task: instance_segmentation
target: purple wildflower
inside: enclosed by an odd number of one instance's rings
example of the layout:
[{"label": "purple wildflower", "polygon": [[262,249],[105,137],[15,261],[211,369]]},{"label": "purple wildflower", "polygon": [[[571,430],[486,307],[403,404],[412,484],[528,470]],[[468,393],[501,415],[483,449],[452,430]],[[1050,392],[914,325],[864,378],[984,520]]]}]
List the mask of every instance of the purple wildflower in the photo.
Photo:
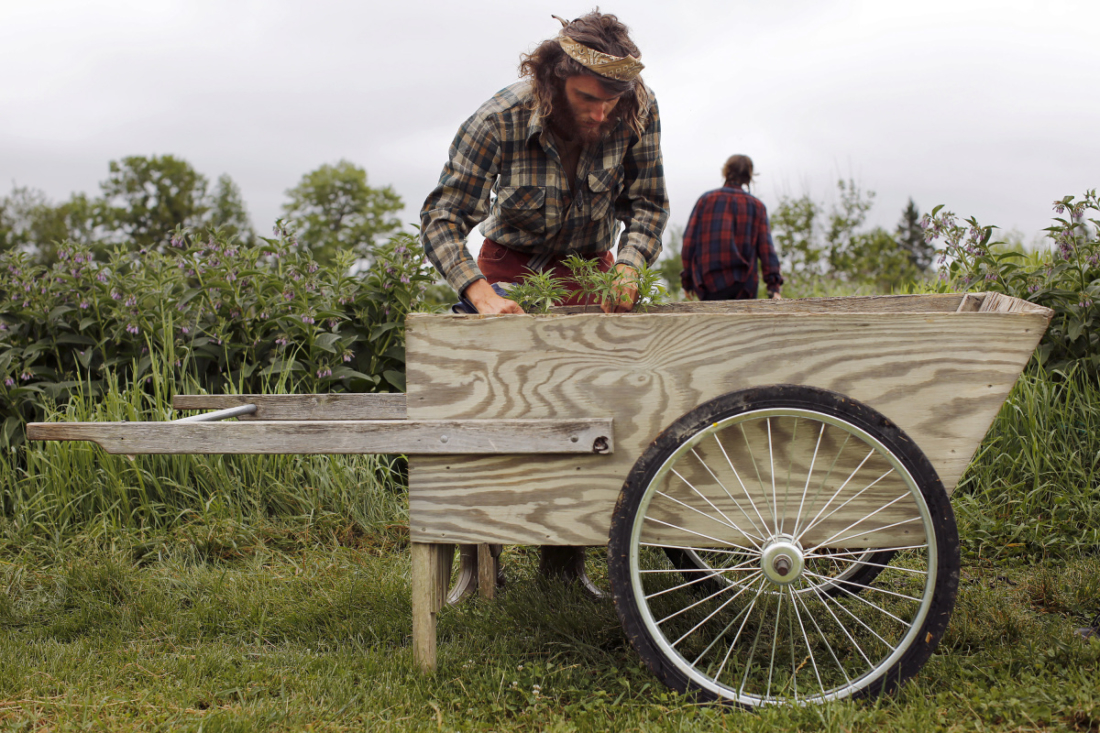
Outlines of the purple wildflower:
[{"label": "purple wildflower", "polygon": [[31,380],[33,376],[29,371],[23,371],[20,377],[22,381],[26,382]]},{"label": "purple wildflower", "polygon": [[129,324],[125,330],[130,333],[136,335],[139,333],[139,329],[137,325],[133,324]]},{"label": "purple wildflower", "polygon": [[90,304],[86,301],[82,301],[79,307],[82,309],[88,309]]},{"label": "purple wildflower", "polygon": [[15,381],[11,377],[7,377],[4,382],[6,386],[11,387],[15,385]]},{"label": "purple wildflower", "polygon": [[302,314],[301,319],[304,323],[311,324],[315,324],[315,319],[308,315]]}]

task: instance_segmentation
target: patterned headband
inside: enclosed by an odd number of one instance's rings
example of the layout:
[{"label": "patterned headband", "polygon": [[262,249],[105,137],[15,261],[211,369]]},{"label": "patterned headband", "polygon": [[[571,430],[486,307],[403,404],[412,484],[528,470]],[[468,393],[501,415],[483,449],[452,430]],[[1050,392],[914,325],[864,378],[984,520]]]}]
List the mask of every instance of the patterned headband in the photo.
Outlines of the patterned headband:
[{"label": "patterned headband", "polygon": [[621,81],[633,81],[645,66],[633,56],[618,57],[595,50],[578,42],[564,34],[564,29],[570,23],[555,15],[553,17],[563,24],[563,30],[556,39],[566,54],[576,61],[595,73],[605,77]]}]

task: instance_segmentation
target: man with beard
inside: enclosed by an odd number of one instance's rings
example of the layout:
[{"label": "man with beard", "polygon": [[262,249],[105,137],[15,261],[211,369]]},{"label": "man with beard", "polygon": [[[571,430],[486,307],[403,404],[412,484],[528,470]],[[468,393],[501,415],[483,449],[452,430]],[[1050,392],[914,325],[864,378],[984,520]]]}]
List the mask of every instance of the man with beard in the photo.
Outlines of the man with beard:
[{"label": "man with beard", "polygon": [[[481,314],[523,313],[518,304],[501,296],[492,284],[521,282],[531,271],[551,272],[577,290],[562,260],[573,254],[596,261],[602,272],[616,268],[619,297],[600,303],[604,312],[631,311],[638,290],[632,282],[638,267],[656,262],[668,213],[660,140],[660,122],[655,96],[641,81],[640,51],[630,39],[627,28],[613,15],[594,12],[562,25],[561,33],[520,58],[521,80],[500,91],[462,125],[449,150],[449,159],[421,211],[421,240],[428,258],[456,291]],[[542,547],[541,573],[580,580],[591,593],[598,594],[583,572],[584,548]],[[465,248],[467,234],[478,222],[485,239],[476,263]],[[586,303],[575,293],[567,303]]]},{"label": "man with beard", "polygon": [[[602,303],[604,312],[631,311],[636,293],[631,276],[643,263],[654,264],[661,248],[660,240],[668,215],[660,142],[660,123],[656,100],[639,75],[643,66],[626,27],[613,15],[594,12],[563,25],[561,33],[520,58],[521,80],[500,91],[463,124],[449,150],[449,159],[421,211],[421,238],[428,258],[453,287],[481,313],[523,313],[519,305],[500,296],[491,284],[520,282],[530,270],[550,272],[569,281],[563,259],[574,254],[597,261],[602,272],[615,267],[621,284],[619,301]],[[476,263],[465,248],[466,235],[478,222],[485,240]],[[625,224],[615,257],[611,256],[620,222]]]}]

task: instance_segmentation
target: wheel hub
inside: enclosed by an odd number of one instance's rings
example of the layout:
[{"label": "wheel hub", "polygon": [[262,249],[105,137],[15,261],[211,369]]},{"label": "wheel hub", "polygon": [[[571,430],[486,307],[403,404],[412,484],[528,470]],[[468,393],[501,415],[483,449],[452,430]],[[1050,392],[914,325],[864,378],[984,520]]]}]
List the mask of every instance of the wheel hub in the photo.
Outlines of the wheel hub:
[{"label": "wheel hub", "polygon": [[805,566],[803,548],[796,538],[790,535],[777,535],[762,547],[761,562],[761,569],[766,577],[772,582],[779,585],[789,585],[801,576]]}]

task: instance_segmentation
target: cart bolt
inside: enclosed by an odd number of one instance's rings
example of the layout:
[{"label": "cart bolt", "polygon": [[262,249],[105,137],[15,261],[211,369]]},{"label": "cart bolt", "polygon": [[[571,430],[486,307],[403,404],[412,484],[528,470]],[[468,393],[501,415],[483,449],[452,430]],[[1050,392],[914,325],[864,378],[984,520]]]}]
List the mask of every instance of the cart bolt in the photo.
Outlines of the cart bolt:
[{"label": "cart bolt", "polygon": [[577,443],[579,440],[578,436],[574,435],[570,437],[570,442],[575,443]]},{"label": "cart bolt", "polygon": [[609,450],[608,439],[604,436],[599,436],[594,441],[592,449],[594,453],[599,454],[607,453]]},{"label": "cart bolt", "polygon": [[781,576],[785,576],[790,572],[792,565],[791,559],[785,555],[779,555],[774,561],[773,566],[776,572]]},{"label": "cart bolt", "polygon": [[442,435],[440,439],[441,443],[447,443],[449,440],[449,436],[447,435]]}]

